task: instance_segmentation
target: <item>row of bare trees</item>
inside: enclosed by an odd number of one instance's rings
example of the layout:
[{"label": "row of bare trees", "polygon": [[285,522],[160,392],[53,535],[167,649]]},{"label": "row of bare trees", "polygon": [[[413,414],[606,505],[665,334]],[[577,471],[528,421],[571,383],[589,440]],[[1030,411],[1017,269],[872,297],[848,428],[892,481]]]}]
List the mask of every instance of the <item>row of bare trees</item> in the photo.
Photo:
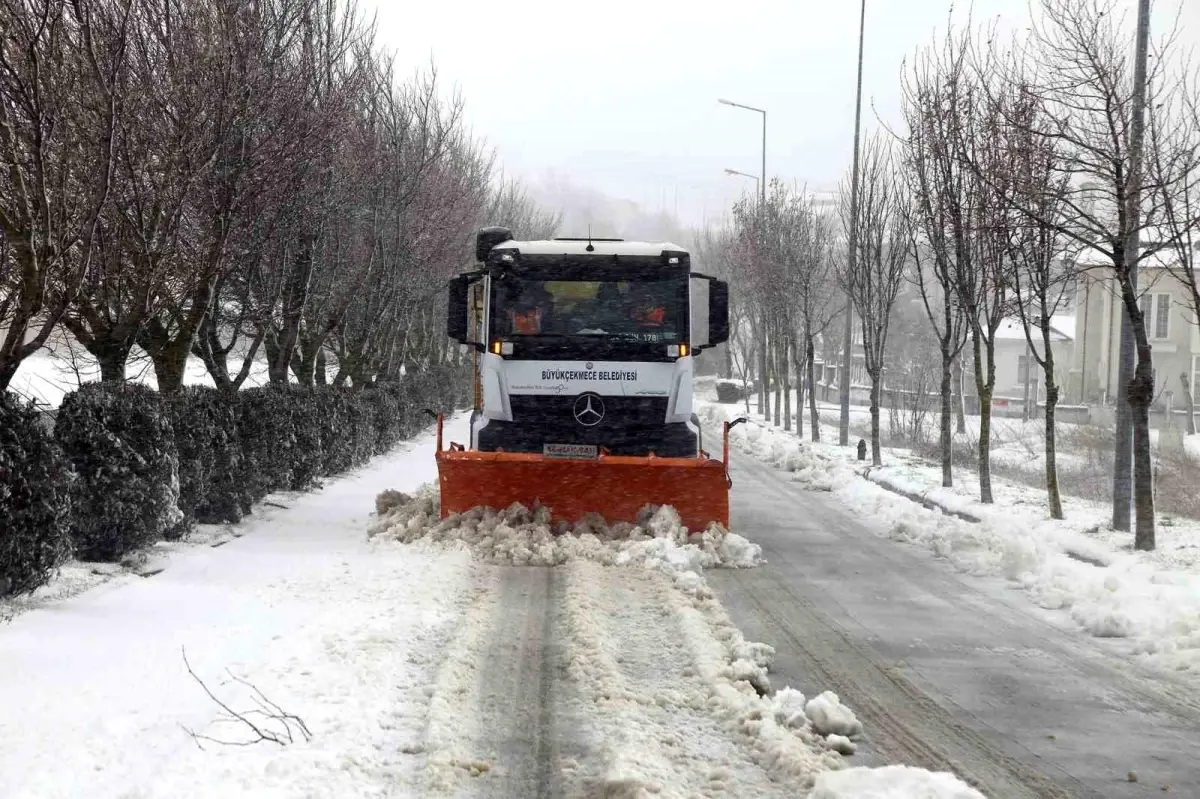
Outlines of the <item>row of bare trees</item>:
[{"label": "row of bare trees", "polygon": [[816,202],[808,191],[773,179],[763,200],[746,196],[733,207],[730,224],[721,229],[704,231],[697,243],[697,255],[712,272],[728,279],[733,287],[731,299],[731,341],[725,372],[757,386],[757,411],[776,423],[791,431],[794,419],[797,434],[804,435],[803,408],[793,409],[789,385],[794,374],[803,399],[807,388],[811,436],[818,442],[820,434],[815,387],[817,378],[815,370],[820,338],[846,305],[835,280],[839,220],[831,209]]},{"label": "row of bare trees", "polygon": [[496,174],[492,154],[466,131],[460,98],[443,91],[434,70],[403,79],[353,5],[325,0],[0,0],[0,376],[0,389],[7,387],[20,364],[63,329],[98,362],[103,380],[121,381],[135,346],[146,352],[164,393],[180,388],[189,357],[200,359],[218,387],[234,391],[248,379],[254,362],[265,360],[271,381],[366,383],[398,374],[402,367],[454,358],[439,313],[442,278],[469,263],[469,231],[484,220],[512,225],[531,235],[549,235],[558,221],[538,208],[518,185]]},{"label": "row of bare trees", "polygon": [[[1081,275],[1097,278],[1121,300],[1135,346],[1136,366],[1126,396],[1133,423],[1133,492],[1138,548],[1154,547],[1154,502],[1148,414],[1154,397],[1153,358],[1141,299],[1149,286],[1137,279],[1137,267],[1148,259],[1162,260],[1184,286],[1194,285],[1192,236],[1200,221],[1191,204],[1200,177],[1195,88],[1171,53],[1171,36],[1165,37],[1150,60],[1144,121],[1149,132],[1140,151],[1134,133],[1140,115],[1133,30],[1105,0],[1043,0],[1029,34],[1004,47],[994,33],[969,26],[919,54],[905,80],[906,149],[921,222],[913,251],[925,254],[926,284],[946,299],[936,324],[945,357],[956,344],[954,311],[961,312],[972,347],[982,418],[980,453],[981,497],[990,502],[986,452],[987,414],[994,385],[993,334],[1006,315],[1019,318],[1045,384],[1046,483],[1051,517],[1063,518],[1055,465],[1055,406],[1059,398],[1050,319],[1069,304],[1072,281]],[[1191,324],[1200,318],[1200,296],[1192,292]],[[1127,505],[1130,496],[1117,485],[1113,503]]]},{"label": "row of bare trees", "polygon": [[[745,344],[758,355],[759,411],[771,417],[769,385],[787,385],[788,353],[795,351],[797,364],[814,361],[811,345],[848,303],[857,320],[857,350],[871,384],[872,457],[879,464],[879,409],[884,369],[903,374],[906,364],[889,361],[889,332],[899,299],[915,295],[925,314],[940,360],[940,444],[944,486],[953,484],[952,423],[959,370],[966,361],[979,402],[978,478],[981,501],[991,503],[990,434],[998,334],[1006,320],[1019,321],[1045,387],[1045,480],[1051,517],[1063,518],[1056,466],[1055,407],[1060,398],[1051,319],[1073,305],[1076,281],[1085,276],[1118,296],[1133,334],[1137,364],[1127,394],[1133,425],[1133,492],[1138,548],[1154,547],[1154,513],[1148,413],[1154,396],[1153,357],[1142,301],[1148,286],[1137,278],[1137,265],[1154,258],[1191,296],[1190,324],[1200,321],[1200,287],[1196,275],[1196,243],[1200,220],[1200,97],[1166,37],[1155,47],[1148,71],[1144,146],[1139,154],[1133,134],[1138,111],[1132,26],[1124,24],[1110,0],[1041,0],[1029,31],[1007,44],[993,29],[968,24],[918,52],[903,74],[903,130],[879,132],[864,145],[857,209],[850,209],[850,186],[841,187],[837,216],[819,213],[803,193],[773,182],[765,201],[736,204],[727,230],[707,236],[739,276],[734,288]],[[846,250],[851,225],[858,225],[854,258]]]}]

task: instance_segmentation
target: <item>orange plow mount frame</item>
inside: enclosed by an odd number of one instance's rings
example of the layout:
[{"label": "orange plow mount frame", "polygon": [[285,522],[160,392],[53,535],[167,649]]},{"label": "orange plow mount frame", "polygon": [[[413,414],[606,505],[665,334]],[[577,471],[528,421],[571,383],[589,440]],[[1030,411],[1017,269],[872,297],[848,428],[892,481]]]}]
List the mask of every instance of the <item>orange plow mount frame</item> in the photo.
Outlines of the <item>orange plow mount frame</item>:
[{"label": "orange plow mount frame", "polygon": [[729,527],[728,431],[731,423],[724,424],[724,458],[716,461],[705,454],[692,458],[672,458],[600,455],[591,459],[552,458],[536,453],[487,452],[470,451],[455,443],[443,450],[443,415],[438,416],[436,461],[438,465],[442,518],[483,505],[499,511],[518,501],[529,508],[536,502],[550,508],[554,519],[576,522],[589,513],[598,513],[609,521],[635,522],[639,511],[647,504],[670,505],[678,511],[682,522],[691,531],[703,531],[711,521]]}]

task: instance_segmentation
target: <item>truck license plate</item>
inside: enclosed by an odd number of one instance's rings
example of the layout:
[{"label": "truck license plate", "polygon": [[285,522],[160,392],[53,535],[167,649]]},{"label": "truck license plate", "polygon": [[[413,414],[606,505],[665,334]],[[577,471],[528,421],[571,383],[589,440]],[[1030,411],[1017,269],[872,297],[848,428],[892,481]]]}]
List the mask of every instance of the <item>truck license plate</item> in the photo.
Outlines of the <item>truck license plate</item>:
[{"label": "truck license plate", "polygon": [[548,444],[544,444],[543,453],[545,457],[565,459],[598,459],[598,447],[594,445],[572,444]]}]

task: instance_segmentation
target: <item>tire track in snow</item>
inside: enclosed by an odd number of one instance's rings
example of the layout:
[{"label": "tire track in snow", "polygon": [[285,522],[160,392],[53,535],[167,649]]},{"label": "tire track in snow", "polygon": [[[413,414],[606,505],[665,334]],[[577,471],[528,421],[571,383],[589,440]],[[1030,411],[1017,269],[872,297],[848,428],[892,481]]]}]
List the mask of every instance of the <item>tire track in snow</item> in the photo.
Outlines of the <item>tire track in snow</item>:
[{"label": "tire track in snow", "polygon": [[571,728],[560,707],[570,704],[571,687],[560,680],[563,671],[560,639],[561,607],[558,570],[550,567],[488,567],[487,583],[449,651],[431,700],[427,789],[440,795],[506,797],[542,797],[562,795],[559,760],[579,754],[568,735]]}]

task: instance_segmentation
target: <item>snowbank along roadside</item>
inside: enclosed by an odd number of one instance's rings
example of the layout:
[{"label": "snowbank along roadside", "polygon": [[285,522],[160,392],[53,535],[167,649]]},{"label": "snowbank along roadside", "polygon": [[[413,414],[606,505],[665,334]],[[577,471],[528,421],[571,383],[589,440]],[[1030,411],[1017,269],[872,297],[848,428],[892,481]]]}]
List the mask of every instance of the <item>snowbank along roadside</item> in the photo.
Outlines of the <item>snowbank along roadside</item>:
[{"label": "snowbank along roadside", "polygon": [[[772,694],[767,672],[774,650],[766,644],[745,641],[703,579],[705,568],[751,568],[763,563],[759,546],[714,524],[701,533],[689,533],[672,508],[647,509],[637,524],[606,524],[597,516],[573,526],[551,522],[548,509],[514,506],[499,512],[481,508],[440,521],[436,490],[428,485],[412,496],[392,491],[380,495],[369,535],[397,540],[408,548],[466,551],[498,569],[516,565],[558,566],[566,585],[560,615],[572,717],[587,720],[575,734],[599,743],[583,762],[567,757],[552,765],[573,795],[670,796],[715,795],[794,796],[799,788],[827,798],[863,796],[863,787],[883,784],[875,769],[857,769],[833,783],[826,775],[841,769],[863,727],[832,691],[810,699],[788,686]],[[435,688],[431,714],[426,786],[435,793],[471,791],[471,780],[485,783],[502,769],[482,744],[447,722],[447,717],[463,715],[473,680],[485,679],[479,644],[496,601],[494,586],[475,604],[442,669],[448,677]],[[954,777],[915,771],[899,792],[877,793],[881,797],[980,797]],[[482,783],[474,791],[487,795]]]},{"label": "snowbank along roadside", "polygon": [[[1160,551],[1152,553],[1133,552],[1131,534],[1117,534],[1103,527],[1104,510],[1093,504],[1066,498],[1066,521],[1050,521],[1044,509],[1044,495],[1036,490],[995,481],[996,505],[982,505],[965,494],[974,486],[940,489],[940,469],[911,463],[872,470],[905,491],[933,499],[945,507],[982,519],[974,524],[924,508],[864,478],[849,449],[799,440],[796,436],[752,420],[731,430],[731,446],[792,474],[792,480],[812,490],[830,491],[843,503],[874,522],[878,531],[892,539],[925,547],[968,574],[1001,576],[1022,587],[1039,607],[1066,612],[1080,628],[1095,637],[1128,639],[1130,654],[1200,682],[1200,525],[1183,525],[1160,529]],[[712,429],[739,414],[737,407],[697,401],[699,418]]]}]

